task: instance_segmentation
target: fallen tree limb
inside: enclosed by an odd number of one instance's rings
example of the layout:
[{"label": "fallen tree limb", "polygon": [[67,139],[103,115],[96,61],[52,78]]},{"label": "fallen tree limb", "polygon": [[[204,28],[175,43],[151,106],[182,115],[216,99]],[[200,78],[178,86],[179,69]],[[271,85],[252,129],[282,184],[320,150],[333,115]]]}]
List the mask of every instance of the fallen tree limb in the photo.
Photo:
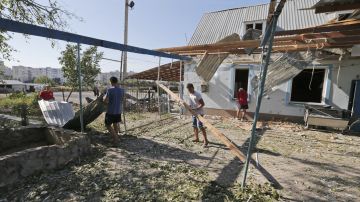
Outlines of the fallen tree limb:
[{"label": "fallen tree limb", "polygon": [[207,127],[209,131],[225,144],[235,156],[239,158],[242,162],[245,162],[246,158],[246,156],[239,150],[235,144],[230,141],[227,137],[211,124],[208,120],[201,116],[197,116],[197,115],[186,102],[179,98],[178,96],[165,86],[159,82],[156,82],[159,87],[161,88],[171,96],[174,100],[178,102],[186,108],[191,114],[195,116]]},{"label": "fallen tree limb", "polygon": [[[104,102],[103,101],[103,96],[105,95],[101,94],[97,99],[90,102],[87,106],[83,107],[83,113],[84,127],[92,122],[96,119],[103,113],[106,106]],[[80,111],[78,111],[77,113],[76,111],[75,117],[67,122],[63,127],[63,128],[68,129],[77,130],[77,131],[81,129],[80,115]]]}]

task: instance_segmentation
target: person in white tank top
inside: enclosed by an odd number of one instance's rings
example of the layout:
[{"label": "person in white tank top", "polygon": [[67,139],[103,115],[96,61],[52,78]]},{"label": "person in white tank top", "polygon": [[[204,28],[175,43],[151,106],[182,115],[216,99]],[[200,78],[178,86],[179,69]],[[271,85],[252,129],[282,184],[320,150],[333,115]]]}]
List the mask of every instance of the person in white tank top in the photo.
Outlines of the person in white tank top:
[{"label": "person in white tank top", "polygon": [[[190,83],[186,85],[189,92],[189,101],[188,103],[192,110],[196,112],[198,116],[203,116],[204,116],[204,112],[203,108],[205,105],[205,104],[200,93],[194,90],[194,88],[193,84]],[[199,136],[198,138],[199,128],[202,132],[204,140],[203,142],[203,146],[206,147],[208,144],[207,136],[205,128],[203,125],[203,124],[197,117],[197,116],[192,116],[192,119],[194,131],[195,140],[194,138],[193,142],[199,142]]]}]

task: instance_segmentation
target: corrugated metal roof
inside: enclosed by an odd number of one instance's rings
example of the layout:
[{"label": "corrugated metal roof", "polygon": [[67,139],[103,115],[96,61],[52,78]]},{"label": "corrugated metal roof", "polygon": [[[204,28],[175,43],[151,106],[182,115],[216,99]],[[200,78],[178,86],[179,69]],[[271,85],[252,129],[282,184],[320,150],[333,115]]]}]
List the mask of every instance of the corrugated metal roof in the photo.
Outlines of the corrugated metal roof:
[{"label": "corrugated metal roof", "polygon": [[38,102],[44,118],[49,125],[61,126],[65,125],[68,121],[74,118],[75,114],[74,112],[71,104],[66,102],[48,101],[40,100]]},{"label": "corrugated metal roof", "polygon": [[[267,18],[269,7],[269,3],[260,5],[238,8],[214,12],[204,14],[199,23],[188,45],[196,45],[213,43],[231,34],[236,33],[242,36],[245,31],[245,24],[248,22],[260,21],[265,22]],[[278,21],[278,30],[287,30],[300,29],[323,24],[331,20],[333,16],[325,14],[315,14],[313,10],[303,10],[301,9],[310,8],[320,0],[288,0]]]},{"label": "corrugated metal roof", "polygon": [[[228,56],[230,54],[221,54],[211,55],[205,54],[201,61],[198,65],[196,69],[196,73],[205,81],[207,82],[211,80],[211,79],[222,63]],[[233,34],[229,36],[228,36],[221,40],[216,43],[226,42],[239,41],[240,39],[239,35],[237,34]]]}]

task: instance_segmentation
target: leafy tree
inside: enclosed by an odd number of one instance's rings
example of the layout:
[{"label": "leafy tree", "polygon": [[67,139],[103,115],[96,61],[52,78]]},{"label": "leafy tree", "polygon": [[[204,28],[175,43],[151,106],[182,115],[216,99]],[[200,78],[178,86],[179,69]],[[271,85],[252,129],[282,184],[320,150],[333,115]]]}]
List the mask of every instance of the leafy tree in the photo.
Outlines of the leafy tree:
[{"label": "leafy tree", "polygon": [[51,86],[54,86],[55,84],[54,80],[51,79],[46,76],[41,76],[36,78],[35,77],[34,83],[43,84],[47,84]]},{"label": "leafy tree", "polygon": [[[94,85],[97,76],[100,72],[99,63],[102,58],[103,53],[97,51],[97,47],[91,46],[84,51],[81,55],[81,59],[80,63],[81,65],[81,69],[82,83],[83,87],[90,87]],[[62,67],[63,74],[66,79],[65,85],[71,87],[71,90],[66,100],[68,101],[73,91],[77,88],[78,84],[77,63],[77,45],[72,45],[68,44],[65,50],[61,52],[61,56],[58,60]]]},{"label": "leafy tree", "polygon": [[[54,28],[58,29],[63,30],[68,26],[66,20],[76,16],[74,15],[61,8],[61,7],[56,0],[45,0],[41,1],[37,0],[0,0],[0,16],[3,18],[9,19],[31,24],[43,26],[50,28]],[[11,52],[15,50],[6,42],[13,36],[5,31],[0,31],[0,53],[3,58],[7,59],[11,59]]]}]

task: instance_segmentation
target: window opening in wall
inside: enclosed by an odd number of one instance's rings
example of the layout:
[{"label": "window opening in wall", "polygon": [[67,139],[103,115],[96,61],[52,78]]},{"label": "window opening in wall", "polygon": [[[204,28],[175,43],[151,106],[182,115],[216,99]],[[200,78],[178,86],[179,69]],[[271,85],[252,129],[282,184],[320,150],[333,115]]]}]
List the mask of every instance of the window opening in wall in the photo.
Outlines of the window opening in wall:
[{"label": "window opening in wall", "polygon": [[249,23],[247,24],[246,25],[246,30],[250,29],[254,29],[259,30],[262,32],[263,27],[263,23]]},{"label": "window opening in wall", "polygon": [[307,69],[305,70],[304,70],[294,78],[292,82],[291,97],[291,101],[294,102],[303,102],[322,103],[322,98],[324,86],[325,74],[325,69],[315,69],[312,77],[313,70],[311,69]]},{"label": "window opening in wall", "polygon": [[352,13],[342,13],[344,14],[339,14],[338,17],[338,21],[342,21],[345,20],[350,17]]},{"label": "window opening in wall", "polygon": [[251,29],[253,29],[253,23],[249,24],[246,24],[246,30]]},{"label": "window opening in wall", "polygon": [[248,83],[249,73],[249,69],[236,69],[235,71],[235,75],[234,92],[234,98],[237,98],[237,93],[240,86],[246,90],[247,92],[248,88]]},{"label": "window opening in wall", "polygon": [[264,24],[260,23],[256,23],[255,25],[255,29],[262,31],[262,25]]}]

